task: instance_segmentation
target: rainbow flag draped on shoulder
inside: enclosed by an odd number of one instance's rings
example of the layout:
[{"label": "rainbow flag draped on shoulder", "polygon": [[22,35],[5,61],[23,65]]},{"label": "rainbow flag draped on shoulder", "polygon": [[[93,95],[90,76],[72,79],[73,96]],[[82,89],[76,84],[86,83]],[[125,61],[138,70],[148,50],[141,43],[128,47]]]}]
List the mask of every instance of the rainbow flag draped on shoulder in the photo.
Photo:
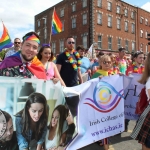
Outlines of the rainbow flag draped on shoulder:
[{"label": "rainbow flag draped on shoulder", "polygon": [[62,32],[62,23],[56,13],[55,8],[54,10],[52,20],[52,35]]},{"label": "rainbow flag draped on shoulder", "polygon": [[8,31],[4,24],[3,25],[3,33],[0,39],[0,51],[2,51],[2,49],[12,47],[13,46],[13,42],[12,44],[10,37],[8,33]]}]

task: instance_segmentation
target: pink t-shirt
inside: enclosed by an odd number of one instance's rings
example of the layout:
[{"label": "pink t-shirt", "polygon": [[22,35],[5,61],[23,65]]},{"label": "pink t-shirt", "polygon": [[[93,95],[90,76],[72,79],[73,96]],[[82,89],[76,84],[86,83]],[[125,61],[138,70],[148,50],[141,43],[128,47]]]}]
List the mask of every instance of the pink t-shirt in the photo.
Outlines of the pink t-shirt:
[{"label": "pink t-shirt", "polygon": [[52,62],[48,62],[48,66],[46,67],[49,69],[46,69],[46,73],[47,79],[48,80],[52,79],[54,76],[54,68]]}]

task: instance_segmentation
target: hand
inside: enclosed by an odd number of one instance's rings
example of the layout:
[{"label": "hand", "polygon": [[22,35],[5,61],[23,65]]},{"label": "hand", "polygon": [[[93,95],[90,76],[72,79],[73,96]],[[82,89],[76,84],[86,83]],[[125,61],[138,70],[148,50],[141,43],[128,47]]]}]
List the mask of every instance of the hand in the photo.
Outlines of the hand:
[{"label": "hand", "polygon": [[100,74],[99,79],[102,79],[103,77],[103,75],[101,75]]},{"label": "hand", "polygon": [[125,75],[124,74],[120,72],[118,74],[121,76]]},{"label": "hand", "polygon": [[56,84],[59,80],[59,78],[54,78],[52,79],[54,84]]},{"label": "hand", "polygon": [[132,74],[132,71],[130,71],[129,70],[128,75]]},{"label": "hand", "polygon": [[57,147],[52,147],[54,148],[50,148],[47,150],[57,150]]}]

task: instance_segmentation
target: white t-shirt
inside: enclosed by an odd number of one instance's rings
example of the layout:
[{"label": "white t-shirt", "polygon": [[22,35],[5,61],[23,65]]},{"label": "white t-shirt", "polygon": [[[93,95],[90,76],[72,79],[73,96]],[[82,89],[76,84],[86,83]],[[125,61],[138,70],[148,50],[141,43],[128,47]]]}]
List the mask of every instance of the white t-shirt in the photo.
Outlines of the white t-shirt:
[{"label": "white t-shirt", "polygon": [[57,147],[58,146],[57,142],[58,144],[58,136],[56,134],[55,137],[54,136],[53,140],[48,140],[49,132],[49,130],[47,130],[47,132],[45,140],[45,146],[46,150],[51,149],[49,148]]},{"label": "white t-shirt", "polygon": [[146,94],[148,98],[149,101],[150,97],[148,93],[148,89],[150,89],[150,76],[147,81],[145,87],[146,85]]}]

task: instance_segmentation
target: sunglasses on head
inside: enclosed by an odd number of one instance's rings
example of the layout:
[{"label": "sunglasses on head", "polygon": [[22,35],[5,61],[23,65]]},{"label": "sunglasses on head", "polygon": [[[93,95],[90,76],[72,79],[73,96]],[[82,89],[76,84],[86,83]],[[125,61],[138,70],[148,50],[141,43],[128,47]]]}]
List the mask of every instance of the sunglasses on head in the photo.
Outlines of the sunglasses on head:
[{"label": "sunglasses on head", "polygon": [[103,61],[103,64],[111,64],[111,61]]},{"label": "sunglasses on head", "polygon": [[13,42],[16,44],[20,44],[22,42]]},{"label": "sunglasses on head", "polygon": [[75,44],[75,42],[73,42],[69,41],[68,44]]}]

